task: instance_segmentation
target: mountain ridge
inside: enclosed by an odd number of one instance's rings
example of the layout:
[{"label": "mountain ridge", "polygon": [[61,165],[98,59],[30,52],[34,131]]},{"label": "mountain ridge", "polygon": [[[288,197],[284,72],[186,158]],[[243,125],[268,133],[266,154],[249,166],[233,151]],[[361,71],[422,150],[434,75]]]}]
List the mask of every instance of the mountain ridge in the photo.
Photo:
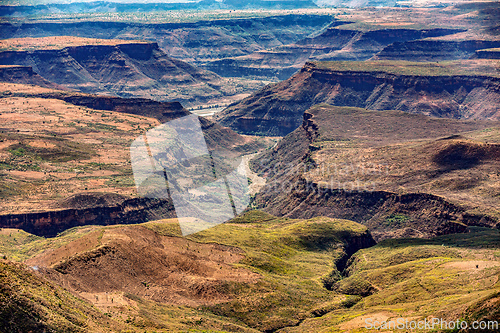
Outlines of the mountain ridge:
[{"label": "mountain ridge", "polygon": [[[284,136],[300,126],[303,120],[303,112],[315,104],[325,103],[337,106],[363,107],[375,110],[400,110],[411,113],[417,113],[440,117],[462,119],[500,119],[500,114],[496,108],[496,101],[500,101],[500,77],[494,72],[488,74],[481,70],[474,72],[475,61],[470,64],[472,68],[466,67],[457,70],[454,66],[459,67],[463,62],[446,64],[398,62],[307,62],[299,72],[289,79],[277,84],[269,85],[239,102],[232,105],[215,115],[215,119],[222,124],[242,133],[250,134]],[[485,66],[493,66],[496,64],[487,62]]]}]

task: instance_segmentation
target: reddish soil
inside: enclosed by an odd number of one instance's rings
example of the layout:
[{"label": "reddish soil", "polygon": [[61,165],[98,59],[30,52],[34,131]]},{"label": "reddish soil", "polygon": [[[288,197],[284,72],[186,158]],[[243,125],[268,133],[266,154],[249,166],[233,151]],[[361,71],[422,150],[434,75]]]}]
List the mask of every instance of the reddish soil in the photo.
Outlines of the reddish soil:
[{"label": "reddish soil", "polygon": [[[95,295],[120,292],[131,293],[141,297],[168,304],[196,306],[204,304],[213,304],[230,300],[232,296],[231,290],[242,283],[256,283],[259,279],[259,275],[235,266],[243,257],[241,249],[215,244],[203,244],[194,242],[184,238],[161,236],[150,230],[139,226],[109,228],[100,236],[98,231],[92,233],[59,249],[49,251],[29,260],[29,265],[37,265],[47,277],[95,303]],[[53,268],[42,268],[50,265]],[[70,257],[64,261],[60,259]]]}]

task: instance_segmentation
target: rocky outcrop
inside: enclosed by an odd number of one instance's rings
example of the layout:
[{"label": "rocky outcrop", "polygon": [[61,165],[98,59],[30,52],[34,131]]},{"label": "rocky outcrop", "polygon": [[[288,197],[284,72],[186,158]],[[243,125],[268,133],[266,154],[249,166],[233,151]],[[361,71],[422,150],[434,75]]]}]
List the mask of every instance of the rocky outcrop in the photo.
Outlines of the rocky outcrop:
[{"label": "rocky outcrop", "polygon": [[425,30],[411,29],[377,29],[366,31],[334,26],[344,24],[349,22],[335,21],[322,33],[315,37],[310,37],[300,40],[293,44],[279,46],[270,50],[261,50],[248,55],[217,60],[207,63],[204,67],[222,76],[232,76],[243,77],[248,75],[274,77],[283,80],[300,69],[306,61],[345,61],[350,60],[361,61],[369,59],[392,43],[431,37],[442,36],[463,31],[456,29],[429,29]]},{"label": "rocky outcrop", "polygon": [[220,1],[214,0],[202,0],[204,1],[185,2],[181,1],[177,2],[157,3],[125,3],[101,1],[93,2],[61,3],[63,4],[54,3],[35,5],[8,5],[0,6],[0,16],[14,16],[14,17],[55,13],[64,13],[68,14],[81,13],[132,12],[150,12],[176,10],[188,10],[233,9],[237,10],[248,9],[287,9],[310,8],[317,8],[317,5],[311,0],[275,0],[271,1],[263,0],[252,0],[243,2],[235,0],[224,0]]},{"label": "rocky outcrop", "polygon": [[[467,232],[467,226],[494,227],[498,221],[488,216],[468,214],[464,209],[448,202],[443,198],[423,193],[412,193],[400,195],[395,193],[379,191],[374,192],[368,191],[346,190],[326,188],[301,178],[280,180],[294,185],[289,188],[278,187],[274,189],[269,187],[265,188],[256,198],[255,205],[269,213],[292,218],[311,218],[317,216],[325,216],[348,219],[361,223],[367,226],[377,240],[404,236],[415,237],[428,237],[454,233]],[[387,221],[394,216],[405,216],[405,221],[398,221],[398,225],[389,225]]]},{"label": "rocky outcrop", "polygon": [[[191,114],[178,102],[159,102],[147,99],[137,98],[125,98],[97,95],[85,94],[73,92],[63,92],[53,91],[33,94],[25,93],[9,93],[6,95],[0,94],[0,98],[4,96],[10,97],[15,96],[54,99],[58,99],[74,105],[83,106],[97,110],[104,110],[120,112],[155,118],[163,123]],[[264,147],[264,143],[251,139],[245,138],[230,129],[203,117],[199,117],[200,124],[205,136],[206,143],[211,151],[216,150],[234,150],[242,154],[249,153],[253,153]]]},{"label": "rocky outcrop", "polygon": [[463,59],[467,59],[473,56],[477,50],[500,47],[500,40],[468,40],[462,41],[434,40],[421,40],[401,42],[396,42],[386,47],[377,54],[373,59],[390,60],[425,61],[439,61]]},{"label": "rocky outcrop", "polygon": [[407,69],[381,65],[376,62],[352,63],[316,63],[308,62],[301,71],[286,81],[267,86],[251,96],[230,106],[215,116],[217,121],[241,133],[282,136],[288,134],[301,125],[304,111],[315,104],[324,103],[337,106],[349,106],[366,108],[372,110],[396,110],[433,116],[460,119],[500,119],[500,115],[497,106],[500,102],[500,78],[484,74],[461,74],[453,75],[453,70],[436,64],[407,64]]},{"label": "rocky outcrop", "polygon": [[13,83],[34,85],[43,87],[48,88],[56,89],[65,90],[65,88],[61,86],[47,80],[42,77],[33,71],[32,67],[26,66],[0,66],[0,82],[8,82]]},{"label": "rocky outcrop", "polygon": [[142,97],[165,101],[177,101],[188,105],[205,103],[218,98],[232,94],[224,91],[222,79],[213,73],[199,69],[181,61],[169,57],[160,49],[156,43],[137,42],[125,42],[114,45],[101,45],[95,44],[65,47],[61,49],[44,49],[4,51],[0,53],[0,65],[12,65],[31,66],[34,71],[45,79],[67,88],[87,93],[101,93],[110,94],[122,97]]},{"label": "rocky outcrop", "polygon": [[58,99],[74,105],[82,106],[97,110],[103,110],[121,112],[155,118],[162,122],[164,122],[191,114],[178,102],[159,102],[147,99],[137,98],[125,98],[97,95],[85,94],[74,92],[66,92],[52,91],[32,94],[28,93],[13,93],[9,92],[0,93],[0,97],[10,97],[14,96],[53,99]]},{"label": "rocky outcrop", "polygon": [[[275,147],[254,159],[251,163],[252,169],[268,179],[266,185],[257,195],[253,204],[257,207],[271,214],[293,218],[308,218],[323,216],[353,220],[367,226],[375,239],[407,237],[429,237],[453,233],[467,232],[469,226],[496,227],[499,220],[494,216],[495,212],[490,211],[491,215],[470,211],[466,208],[480,203],[477,198],[464,205],[453,203],[445,196],[422,192],[412,192],[413,181],[424,181],[426,171],[420,174],[416,166],[412,169],[396,169],[395,174],[409,176],[404,182],[409,187],[395,186],[398,191],[383,190],[378,187],[388,186],[397,175],[389,174],[384,179],[386,183],[368,188],[362,187],[364,169],[356,165],[347,165],[351,169],[360,168],[359,181],[350,183],[350,187],[326,183],[312,176],[333,170],[343,163],[341,149],[322,148],[323,142],[348,143],[351,150],[356,148],[355,142],[363,138],[375,147],[380,137],[384,137],[386,144],[399,136],[401,143],[413,139],[439,136],[439,129],[460,130],[460,126],[469,126],[457,121],[450,120],[448,125],[438,120],[425,121],[425,116],[413,116],[402,113],[386,116],[380,125],[376,113],[362,116],[370,120],[365,130],[353,108],[338,108],[338,113],[354,119],[352,124],[342,121],[342,116],[334,116],[335,112],[334,108],[325,106],[325,111],[310,110],[304,114],[302,126],[282,139]],[[438,170],[428,169],[429,181],[438,184],[441,176],[455,169],[441,163],[445,154],[447,159],[460,160],[472,156],[482,160],[471,166],[460,164],[459,168],[473,168],[488,160],[500,161],[499,148],[495,145],[479,147],[477,151],[468,146],[462,154],[458,156],[457,149],[443,149],[430,147],[428,154],[439,159]],[[398,126],[403,135],[384,130],[385,122],[389,127]],[[346,181],[348,175],[342,176],[343,170],[336,170],[331,177],[337,176]],[[456,147],[451,143],[447,146],[447,140],[436,140],[444,147]],[[334,123],[343,124],[340,133],[335,133]],[[461,193],[461,197],[473,197],[468,191]],[[417,148],[411,147],[404,152],[412,157],[411,150]],[[470,126],[488,126],[488,124],[477,124],[470,122]],[[414,126],[413,132],[408,134],[407,126]],[[381,127],[380,133],[372,128]],[[490,202],[493,198],[487,197],[485,202]],[[424,157],[420,156],[421,162],[424,163]],[[329,160],[332,164],[325,165]]]}]

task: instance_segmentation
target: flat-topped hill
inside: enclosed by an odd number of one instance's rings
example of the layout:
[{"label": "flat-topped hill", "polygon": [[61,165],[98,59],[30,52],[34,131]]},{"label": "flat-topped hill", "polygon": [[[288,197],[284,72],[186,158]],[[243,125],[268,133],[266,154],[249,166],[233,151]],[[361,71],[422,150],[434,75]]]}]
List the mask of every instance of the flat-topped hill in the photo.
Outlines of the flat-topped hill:
[{"label": "flat-topped hill", "polygon": [[348,107],[340,107],[321,104],[313,107],[305,112],[302,126],[283,138],[277,145],[252,161],[253,168],[268,180],[265,188],[257,195],[255,204],[270,213],[293,217],[310,217],[320,215],[348,218],[367,225],[376,239],[399,237],[421,237],[467,231],[466,225],[496,226],[500,218],[498,188],[500,160],[500,122],[494,121],[439,119],[396,111],[377,111]]},{"label": "flat-topped hill", "polygon": [[54,50],[69,47],[81,46],[86,45],[91,46],[100,45],[115,46],[121,44],[148,44],[151,42],[136,40],[104,39],[88,38],[69,36],[53,36],[49,37],[30,38],[32,37],[6,39],[0,40],[0,51],[20,51],[43,50]]},{"label": "flat-topped hill", "polygon": [[230,106],[215,116],[220,123],[242,133],[281,136],[289,133],[301,125],[303,112],[315,104],[324,103],[337,106],[361,107],[373,110],[398,110],[444,118],[469,119],[500,119],[500,115],[497,106],[500,101],[500,76],[498,70],[498,61],[477,59],[439,63],[420,63],[400,61],[336,62],[307,62],[302,70],[289,79],[274,85],[269,85],[245,99]]},{"label": "flat-topped hill", "polygon": [[33,71],[45,79],[66,88],[88,93],[107,94],[123,97],[140,97],[169,102],[181,102],[184,106],[203,105],[214,103],[227,103],[247,95],[249,86],[235,86],[229,81],[211,72],[197,68],[189,64],[170,57],[158,47],[157,43],[140,41],[95,39],[63,36],[62,37],[26,38],[9,39],[1,41],[0,58],[0,65],[16,65],[33,67]]}]

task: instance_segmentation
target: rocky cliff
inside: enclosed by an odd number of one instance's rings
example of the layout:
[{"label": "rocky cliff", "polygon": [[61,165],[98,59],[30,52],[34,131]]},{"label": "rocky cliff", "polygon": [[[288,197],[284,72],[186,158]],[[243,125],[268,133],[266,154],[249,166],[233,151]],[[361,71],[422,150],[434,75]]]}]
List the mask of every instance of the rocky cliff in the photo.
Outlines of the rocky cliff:
[{"label": "rocky cliff", "polygon": [[450,35],[464,30],[456,29],[402,29],[395,28],[389,29],[380,27],[369,30],[350,28],[344,24],[350,22],[335,21],[327,29],[317,36],[303,39],[291,44],[277,47],[267,50],[258,51],[248,55],[217,60],[207,63],[204,67],[222,76],[246,76],[251,75],[273,77],[283,80],[300,69],[306,61],[341,61],[350,60],[361,61],[369,59],[393,43],[415,40],[423,38]]},{"label": "rocky cliff", "polygon": [[[420,115],[414,115],[391,111],[380,112],[320,105],[305,112],[302,125],[284,138],[274,148],[252,160],[252,169],[267,178],[267,184],[256,197],[254,204],[270,213],[297,218],[309,218],[321,215],[354,220],[367,226],[376,239],[399,237],[425,237],[467,231],[467,226],[498,227],[499,218],[497,192],[492,190],[498,178],[497,170],[500,162],[500,145],[474,143],[453,137],[445,140],[432,139],[446,134],[498,126],[500,122],[460,121],[444,119],[435,119]],[[482,182],[473,182],[479,177],[486,177]],[[443,164],[444,159],[454,165]]]},{"label": "rocky cliff", "polygon": [[33,71],[32,67],[26,66],[13,66],[0,66],[0,82],[7,82],[23,84],[27,84],[39,86],[47,88],[57,89],[64,90],[65,88],[61,86],[47,80],[42,77]]},{"label": "rocky cliff", "polygon": [[59,233],[71,228],[79,226],[92,225],[102,225],[133,224],[142,223],[149,220],[156,220],[176,217],[174,208],[171,201],[155,199],[137,198],[123,201],[115,205],[97,205],[94,207],[79,209],[67,209],[33,213],[0,215],[0,226],[4,228],[11,228],[20,229],[35,235],[47,237],[54,237]]},{"label": "rocky cliff", "polygon": [[[81,40],[81,45],[58,48],[54,46],[41,48],[5,50],[0,53],[0,65],[12,65],[31,66],[34,71],[45,79],[68,88],[88,93],[103,93],[115,95],[122,97],[141,97],[164,101],[178,101],[187,106],[195,104],[204,104],[243,92],[232,87],[230,92],[226,86],[226,82],[214,73],[199,69],[181,61],[169,57],[160,49],[156,43],[119,41],[115,44],[101,44],[101,40],[83,39],[75,38],[75,43]],[[64,44],[65,39],[74,40],[70,37],[61,37],[57,38],[47,38],[47,45],[51,42]],[[24,39],[16,39],[20,44],[24,44]]]},{"label": "rocky cliff", "polygon": [[[216,59],[246,55],[256,51],[294,43],[320,30],[336,21],[329,15],[299,14],[289,14],[264,17],[225,19],[213,20],[201,20],[193,22],[168,23],[114,22],[87,21],[64,23],[36,22],[25,22],[18,24],[6,22],[0,24],[0,29],[4,38],[60,36],[75,36],[92,38],[119,39],[135,39],[155,41],[163,51],[171,57],[185,61],[196,66],[203,66],[206,62]],[[343,24],[339,22],[333,24]]]},{"label": "rocky cliff", "polygon": [[494,71],[486,72],[474,72],[474,70],[457,69],[468,64],[460,62],[454,67],[432,63],[375,62],[308,62],[299,72],[289,79],[280,83],[267,86],[251,96],[230,106],[216,115],[217,121],[241,133],[280,136],[288,134],[302,124],[303,112],[315,104],[326,103],[331,105],[361,107],[373,110],[397,110],[439,117],[462,119],[500,119],[500,114],[496,106],[500,101],[500,80]]}]

